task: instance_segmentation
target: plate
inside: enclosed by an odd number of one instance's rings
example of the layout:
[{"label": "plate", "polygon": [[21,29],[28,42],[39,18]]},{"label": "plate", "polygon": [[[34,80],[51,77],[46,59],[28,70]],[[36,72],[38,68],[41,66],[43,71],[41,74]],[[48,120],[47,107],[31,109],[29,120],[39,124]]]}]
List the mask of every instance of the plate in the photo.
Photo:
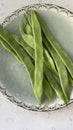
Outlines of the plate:
[{"label": "plate", "polygon": [[[26,71],[24,67],[16,61],[16,59],[0,45],[0,91],[12,102],[18,105],[19,106],[29,110],[38,111],[50,111],[58,109],[65,107],[65,106],[64,102],[57,98],[55,94],[53,94],[52,98],[49,100],[48,100],[44,98],[43,99],[42,105],[38,105],[35,98],[33,93],[31,83],[30,85],[30,80]],[[62,46],[72,59],[73,61],[73,13],[68,10],[61,7],[55,5],[45,4],[37,4],[35,5],[27,6],[17,10],[7,17],[2,24],[8,31],[13,32],[17,34],[19,33],[19,28],[18,28],[20,20],[23,19],[24,15],[31,9],[33,9],[37,11],[42,17],[44,19],[47,26],[51,31],[54,36],[61,46]],[[71,90],[70,100],[68,104],[72,103],[73,101],[73,90]]]}]

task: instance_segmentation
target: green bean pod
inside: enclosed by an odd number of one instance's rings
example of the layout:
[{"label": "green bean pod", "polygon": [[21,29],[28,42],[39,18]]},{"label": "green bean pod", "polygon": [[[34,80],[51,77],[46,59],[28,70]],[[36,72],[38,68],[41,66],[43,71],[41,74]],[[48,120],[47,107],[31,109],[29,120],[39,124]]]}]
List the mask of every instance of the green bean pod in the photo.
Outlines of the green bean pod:
[{"label": "green bean pod", "polygon": [[59,77],[62,89],[65,96],[67,103],[69,100],[69,82],[67,70],[60,58],[55,51],[51,46],[45,37],[42,38],[44,38],[44,42],[53,59],[56,65]]},{"label": "green bean pod", "polygon": [[53,77],[52,73],[47,69],[47,67],[44,68],[44,69],[46,77],[48,80],[52,88],[55,92],[58,97],[66,103],[67,103],[63,92],[61,87]]},{"label": "green bean pod", "polygon": [[44,78],[43,81],[43,87],[44,93],[49,100],[52,95],[52,88],[49,82],[48,82],[46,78]]},{"label": "green bean pod", "polygon": [[22,60],[20,58],[12,48],[0,37],[0,45],[1,43],[3,47],[8,51],[17,59],[19,63],[23,64]]},{"label": "green bean pod", "polygon": [[43,51],[42,38],[40,25],[38,21],[37,17],[34,11],[31,11],[30,13],[32,21],[32,27],[33,35],[34,39],[33,37],[34,41],[35,53],[35,65],[34,80],[34,92],[37,98],[39,103],[41,103],[41,98],[43,90],[43,84],[42,86],[43,78]]},{"label": "green bean pod", "polygon": [[47,49],[44,48],[44,61],[46,65],[51,71],[53,73],[57,76],[58,76],[58,73],[56,69],[55,64],[51,56],[47,50]]}]

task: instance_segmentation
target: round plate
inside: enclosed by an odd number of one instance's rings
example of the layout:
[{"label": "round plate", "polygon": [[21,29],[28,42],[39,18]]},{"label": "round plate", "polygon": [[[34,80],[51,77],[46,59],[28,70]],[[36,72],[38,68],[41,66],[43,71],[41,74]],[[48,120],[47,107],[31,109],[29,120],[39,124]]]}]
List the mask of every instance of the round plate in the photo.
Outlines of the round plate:
[{"label": "round plate", "polygon": [[[61,108],[62,108],[65,106],[64,102],[59,99],[53,94],[52,98],[49,100],[48,100],[44,98],[43,101],[42,105],[40,107],[37,103],[33,93],[31,83],[30,85],[30,80],[26,71],[24,67],[16,61],[17,60],[0,45],[0,91],[12,102],[18,105],[19,106],[29,110],[40,111],[44,111],[55,110]],[[3,24],[2,24],[8,31],[13,32],[17,34],[19,33],[19,23],[22,18],[23,20],[24,15],[29,11],[27,10],[33,9],[37,11],[42,17],[45,21],[46,24],[49,28],[56,39],[59,43],[65,50],[70,56],[73,60],[73,13],[72,13],[66,9],[63,8],[58,6],[47,4],[42,4],[44,5],[38,4],[37,5],[27,6],[17,10],[14,12],[4,20]],[[73,89],[71,92],[69,104],[73,102]]]}]

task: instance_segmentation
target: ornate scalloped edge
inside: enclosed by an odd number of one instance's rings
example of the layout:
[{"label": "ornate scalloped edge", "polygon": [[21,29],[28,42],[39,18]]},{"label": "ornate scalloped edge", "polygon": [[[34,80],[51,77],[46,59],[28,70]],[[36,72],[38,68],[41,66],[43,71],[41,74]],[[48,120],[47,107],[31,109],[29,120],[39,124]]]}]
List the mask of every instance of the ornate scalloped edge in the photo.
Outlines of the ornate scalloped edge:
[{"label": "ornate scalloped edge", "polygon": [[[62,12],[64,12],[67,16],[72,17],[73,17],[73,13],[67,9],[64,8],[56,5],[50,4],[36,4],[32,5],[29,5],[21,8],[13,12],[12,14],[5,18],[4,22],[2,24],[3,27],[7,25],[11,20],[12,22],[12,18],[13,19],[19,15],[24,14],[22,13],[26,13],[30,10],[33,9],[37,10],[38,8],[38,10],[42,9],[42,7],[47,10],[54,9],[57,11]],[[5,87],[4,88],[2,84],[0,87],[0,92],[7,97],[7,99],[18,106],[19,106],[25,109],[33,111],[44,112],[57,110],[65,107],[66,106],[67,106],[72,103],[73,103],[73,99],[70,99],[70,100],[67,105],[63,104],[58,104],[52,107],[46,106],[40,107],[42,106],[28,106],[25,104],[21,102],[23,101],[19,101],[13,97],[13,96],[8,93]]]}]

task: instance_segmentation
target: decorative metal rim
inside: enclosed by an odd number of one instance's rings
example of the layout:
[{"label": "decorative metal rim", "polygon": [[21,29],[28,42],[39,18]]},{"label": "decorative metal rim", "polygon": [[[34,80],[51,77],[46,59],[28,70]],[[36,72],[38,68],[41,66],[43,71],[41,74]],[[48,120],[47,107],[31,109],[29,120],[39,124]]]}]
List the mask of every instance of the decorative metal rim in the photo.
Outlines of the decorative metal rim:
[{"label": "decorative metal rim", "polygon": [[[64,12],[67,16],[72,17],[73,17],[73,12],[69,11],[69,10],[59,6],[52,4],[35,4],[33,5],[29,5],[21,8],[13,12],[12,14],[5,18],[4,23],[3,21],[2,26],[6,26],[11,20],[12,22],[12,18],[13,19],[19,15],[20,15],[27,12],[32,9],[38,10],[43,8],[42,7],[47,10],[54,9],[57,11],[62,12]],[[72,103],[73,103],[73,99],[70,99],[70,100],[67,105],[63,104],[58,104],[53,107],[45,106],[43,107],[39,106],[41,107],[33,106],[29,106],[25,104],[21,101],[19,101],[13,97],[13,96],[8,93],[5,87],[4,88],[2,84],[0,87],[0,92],[7,97],[7,99],[18,106],[19,106],[25,109],[33,111],[44,112],[57,110],[65,107]]]}]

